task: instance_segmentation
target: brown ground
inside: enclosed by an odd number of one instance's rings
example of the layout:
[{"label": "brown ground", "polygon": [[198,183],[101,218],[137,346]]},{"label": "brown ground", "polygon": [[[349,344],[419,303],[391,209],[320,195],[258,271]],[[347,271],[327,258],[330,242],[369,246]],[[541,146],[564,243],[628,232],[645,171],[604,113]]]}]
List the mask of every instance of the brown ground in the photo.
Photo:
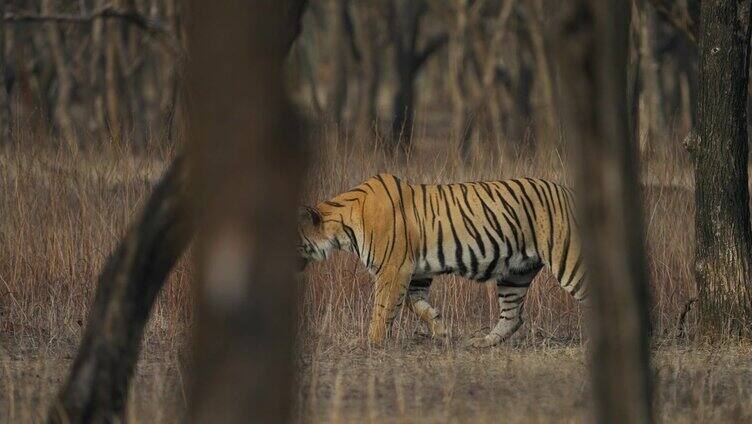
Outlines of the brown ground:
[{"label": "brown ground", "polygon": [[[462,348],[464,339],[487,329],[496,314],[495,296],[488,287],[448,276],[436,281],[431,295],[454,333],[446,345],[426,338],[412,314],[404,310],[387,347],[370,350],[365,340],[372,287],[364,270],[348,257],[339,254],[328,263],[313,266],[302,289],[297,420],[351,422],[357,418],[376,422],[583,421],[589,410],[587,359],[580,341],[580,311],[547,274],[538,278],[527,298],[524,326],[512,340],[499,347],[480,351]],[[0,422],[39,422],[72,359],[99,270],[136,209],[161,172],[170,153],[160,152],[138,155],[109,152],[66,154],[45,150],[0,151]],[[680,154],[656,155],[644,168],[646,231],[653,291],[654,361],[658,417],[665,422],[752,422],[752,347],[731,340],[712,349],[696,342],[675,340],[678,315],[694,291],[691,278],[692,224],[691,173]],[[184,414],[190,368],[186,346],[192,320],[189,257],[179,264],[155,307],[132,392],[128,417],[130,422],[180,422]],[[388,170],[412,181],[441,182],[530,175],[570,181],[558,154],[532,160],[519,159],[480,160],[470,166],[461,166],[448,155],[419,153],[406,164],[389,162],[372,153],[343,148],[344,143],[328,143],[319,168],[309,179],[309,202],[340,192],[378,171]],[[695,317],[691,312],[687,325],[691,335]]]}]

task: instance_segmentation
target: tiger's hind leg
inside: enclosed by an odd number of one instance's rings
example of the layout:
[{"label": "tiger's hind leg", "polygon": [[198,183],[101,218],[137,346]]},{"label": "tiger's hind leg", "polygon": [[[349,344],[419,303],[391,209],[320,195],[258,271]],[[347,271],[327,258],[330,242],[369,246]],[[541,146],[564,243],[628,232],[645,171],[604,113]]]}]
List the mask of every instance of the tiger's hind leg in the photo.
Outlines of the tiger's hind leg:
[{"label": "tiger's hind leg", "polygon": [[436,338],[441,338],[446,337],[447,333],[439,312],[430,305],[428,301],[429,291],[432,281],[431,277],[426,279],[417,279],[411,280],[408,290],[408,299],[411,310],[423,321],[427,324],[432,336]]},{"label": "tiger's hind leg", "polygon": [[493,346],[507,339],[519,329],[523,322],[522,315],[525,296],[533,279],[538,274],[539,268],[524,275],[511,275],[506,278],[497,281],[497,290],[500,309],[500,318],[496,325],[487,336],[471,339],[469,343],[471,346],[480,348]]},{"label": "tiger's hind leg", "polygon": [[577,270],[570,276],[565,276],[560,283],[561,287],[578,301],[582,305],[588,307],[588,296],[589,292],[586,280],[586,273],[582,270]]}]

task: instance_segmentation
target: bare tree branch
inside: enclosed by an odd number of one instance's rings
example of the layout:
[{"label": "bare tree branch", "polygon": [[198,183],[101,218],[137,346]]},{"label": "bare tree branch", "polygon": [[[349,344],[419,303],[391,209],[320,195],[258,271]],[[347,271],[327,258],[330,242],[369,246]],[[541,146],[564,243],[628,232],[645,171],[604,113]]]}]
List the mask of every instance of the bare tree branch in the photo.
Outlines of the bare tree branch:
[{"label": "bare tree branch", "polygon": [[693,43],[697,43],[699,30],[698,19],[698,11],[694,11],[694,2],[689,1],[689,8],[684,8],[675,0],[648,0],[656,10],[659,16],[685,35],[687,39]]},{"label": "bare tree branch", "polygon": [[155,36],[160,40],[166,43],[172,52],[176,54],[180,52],[179,44],[174,38],[171,32],[157,20],[150,19],[135,10],[122,10],[110,6],[106,6],[86,15],[78,14],[67,14],[63,13],[57,14],[41,14],[22,11],[4,13],[3,19],[6,23],[21,24],[30,24],[37,23],[56,22],[62,24],[93,24],[96,19],[116,19],[124,21],[139,28],[149,34]]},{"label": "bare tree branch", "polygon": [[448,43],[449,37],[447,33],[443,33],[434,37],[427,41],[425,46],[421,51],[417,53],[414,64],[415,70],[420,69],[431,56],[442,48]]}]

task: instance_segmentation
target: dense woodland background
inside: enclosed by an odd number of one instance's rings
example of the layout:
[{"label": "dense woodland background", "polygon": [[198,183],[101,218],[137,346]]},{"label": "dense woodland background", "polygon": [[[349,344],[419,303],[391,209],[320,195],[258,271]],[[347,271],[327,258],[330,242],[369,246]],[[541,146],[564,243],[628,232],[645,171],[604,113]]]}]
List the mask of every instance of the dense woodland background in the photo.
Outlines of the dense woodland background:
[{"label": "dense woodland background", "polygon": [[[312,0],[304,17],[302,33],[289,57],[290,83],[297,99],[313,120],[338,129],[354,142],[379,140],[384,147],[409,149],[414,135],[431,137],[434,143],[448,144],[467,157],[480,151],[484,153],[548,151],[560,142],[560,121],[555,104],[560,91],[559,73],[552,58],[552,43],[543,32],[561,10],[556,0],[453,0],[431,1],[397,0]],[[61,144],[72,149],[89,148],[108,143],[139,149],[178,142],[177,131],[184,127],[184,66],[186,58],[186,5],[176,0],[46,0],[5,2],[5,86],[9,101],[10,126],[15,139],[44,144]],[[630,59],[631,91],[641,153],[648,153],[686,134],[695,124],[697,87],[696,1],[633,1]]]}]

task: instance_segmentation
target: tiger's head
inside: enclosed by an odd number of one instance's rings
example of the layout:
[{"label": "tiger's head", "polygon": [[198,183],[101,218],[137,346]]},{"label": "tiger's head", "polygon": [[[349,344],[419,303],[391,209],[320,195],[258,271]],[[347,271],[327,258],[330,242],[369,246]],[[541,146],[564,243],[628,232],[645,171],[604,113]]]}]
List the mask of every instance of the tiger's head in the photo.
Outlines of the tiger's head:
[{"label": "tiger's head", "polygon": [[341,226],[335,221],[329,220],[325,220],[322,214],[316,208],[306,207],[300,207],[298,214],[298,226],[299,238],[298,253],[300,260],[299,270],[302,271],[310,261],[320,261],[327,258],[329,251],[338,247],[338,243],[339,238],[338,234],[341,230]]}]

